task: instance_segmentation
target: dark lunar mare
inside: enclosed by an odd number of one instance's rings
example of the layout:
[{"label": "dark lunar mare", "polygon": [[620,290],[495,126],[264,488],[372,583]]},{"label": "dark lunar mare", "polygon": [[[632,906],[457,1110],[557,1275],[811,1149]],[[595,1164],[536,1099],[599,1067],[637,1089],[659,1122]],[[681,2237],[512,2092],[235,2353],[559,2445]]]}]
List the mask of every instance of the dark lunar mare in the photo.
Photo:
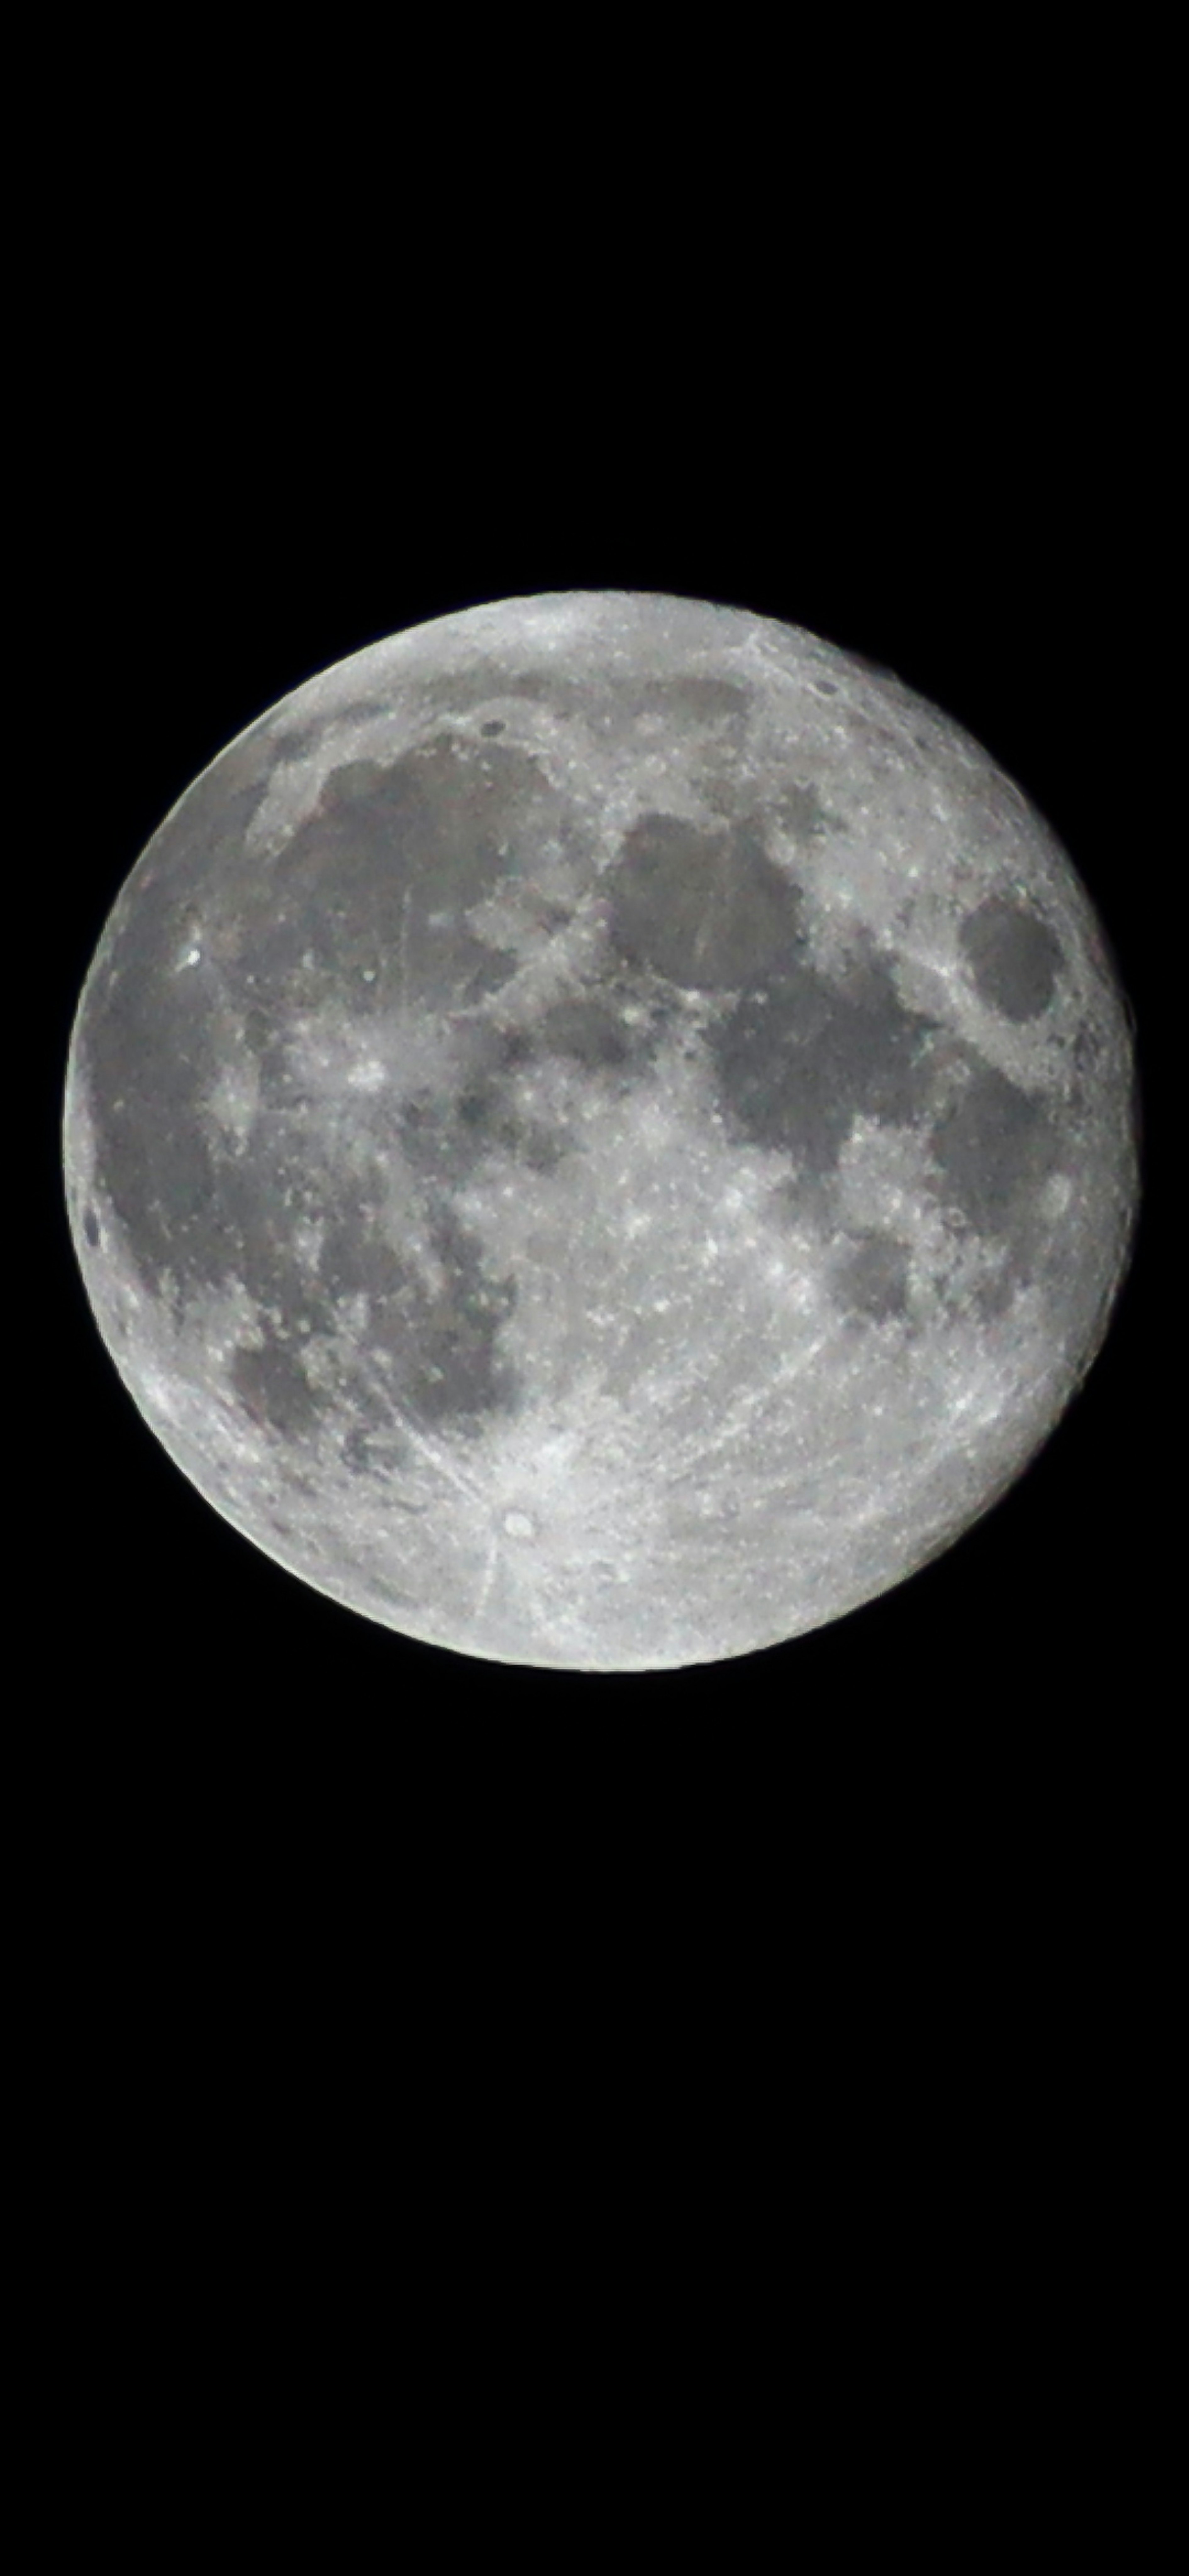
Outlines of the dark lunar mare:
[{"label": "dark lunar mare", "polygon": [[797,940],[800,924],[798,889],[768,856],[758,825],[712,831],[655,811],[643,816],[628,831],[609,881],[609,935],[614,949],[630,964],[647,967],[686,989],[733,990]]},{"label": "dark lunar mare", "polygon": [[[1046,1104],[964,1047],[947,1048],[959,1079],[956,1097],[938,1077],[940,1023],[900,1001],[890,961],[869,944],[833,975],[812,966],[803,934],[801,889],[768,855],[759,823],[713,832],[653,811],[628,830],[611,881],[610,941],[622,958],[676,985],[731,996],[731,1006],[708,1034],[722,1108],[734,1133],[793,1158],[812,1182],[830,1179],[857,1117],[922,1129],[928,1137],[937,1191],[954,1216],[987,1240],[1008,1245],[1021,1266],[1037,1248],[1037,1192],[1060,1164],[1059,1145]],[[966,952],[984,992],[1012,1020],[1037,1015],[1051,997],[1062,951],[1046,925],[1019,905],[987,903],[964,924]],[[876,1246],[869,1238],[839,1269],[842,1302],[875,1319],[905,1310],[905,1255],[890,1239]],[[795,786],[784,795],[785,819],[810,836],[827,830],[829,819],[810,791]]]},{"label": "dark lunar mare", "polygon": [[[517,1400],[498,1337],[515,1299],[514,1281],[489,1276],[478,1244],[450,1209],[449,1191],[494,1150],[547,1173],[566,1149],[562,1138],[515,1109],[510,1077],[540,1055],[566,1056],[592,1077],[630,1077],[650,1060],[664,1013],[656,988],[703,992],[727,1005],[708,1033],[722,1111],[735,1134],[788,1155],[816,1181],[831,1177],[857,1115],[927,1128],[939,1196],[961,1221],[1023,1260],[1035,1247],[1035,1193],[1060,1160],[1044,1104],[963,1048],[960,1088],[938,1104],[931,1048],[937,1024],[900,1002],[889,962],[871,950],[831,977],[808,962],[800,887],[768,854],[760,819],[711,830],[654,810],[629,828],[608,879],[608,983],[554,1000],[531,1032],[489,1030],[471,1071],[451,1088],[411,1093],[398,1106],[394,1135],[424,1189],[443,1284],[431,1295],[415,1266],[399,1258],[358,1191],[344,1201],[341,1174],[291,1064],[287,1030],[328,989],[350,995],[356,1021],[402,1002],[469,1009],[500,990],[517,961],[474,934],[472,907],[531,860],[535,832],[551,820],[540,764],[497,738],[498,719],[481,749],[447,732],[391,762],[355,759],[330,774],[316,808],[270,859],[245,862],[244,839],[265,790],[258,778],[229,791],[203,779],[157,838],[92,999],[86,1030],[102,1179],[146,1281],[175,1295],[241,1282],[261,1311],[260,1337],[235,1353],[230,1379],[248,1414],[299,1441],[345,1396],[377,1431],[403,1412],[411,1421],[473,1423]],[[960,941],[980,996],[1013,1020],[1046,1008],[1061,960],[1058,942],[1025,907],[993,900],[966,918]],[[867,1235],[839,1261],[836,1290],[849,1312],[880,1321],[905,1311],[905,1252],[893,1239]],[[237,1023],[258,1066],[263,1113],[242,1155],[223,1145],[203,1107]],[[301,1353],[304,1339],[333,1336],[345,1299],[367,1296],[367,1371],[331,1388],[314,1386]],[[815,837],[832,824],[811,789],[794,784],[782,791],[785,826]],[[317,1274],[297,1257],[294,1232],[302,1221],[324,1228]],[[708,682],[705,717],[733,715],[737,692]],[[178,971],[191,936],[198,962]]]},{"label": "dark lunar mare", "polygon": [[1060,1145],[1044,1101],[976,1059],[965,1085],[937,1122],[930,1141],[941,1192],[980,1235],[1015,1242],[1020,1253],[1026,1248],[1039,1190],[1060,1166]]},{"label": "dark lunar mare", "polygon": [[862,1322],[879,1324],[902,1320],[909,1311],[908,1289],[910,1258],[907,1246],[888,1232],[874,1228],[863,1230],[848,1242],[834,1268],[831,1285],[843,1309]]},{"label": "dark lunar mare", "polygon": [[[260,1336],[234,1354],[229,1377],[249,1416],[299,1440],[347,1393],[364,1418],[467,1425],[516,1402],[514,1375],[498,1356],[499,1331],[515,1300],[514,1282],[489,1276],[477,1241],[449,1206],[444,1187],[501,1138],[537,1169],[548,1165],[551,1141],[501,1109],[498,1083],[477,1081],[418,1125],[418,1102],[407,1104],[404,1140],[427,1182],[428,1231],[443,1283],[436,1290],[385,1241],[357,1183],[347,1198],[332,1146],[293,1070],[287,1034],[293,1019],[332,990],[347,995],[357,1021],[396,999],[465,1006],[498,987],[517,962],[474,936],[466,914],[530,849],[541,775],[536,763],[500,745],[475,758],[447,739],[386,765],[356,761],[333,773],[315,812],[272,860],[245,861],[244,836],[265,792],[258,781],[229,796],[204,779],[156,839],[90,1000],[84,1058],[96,1126],[97,1172],[148,1287],[169,1290],[180,1313],[193,1292],[241,1283],[261,1311]],[[243,1153],[224,1145],[205,1105],[240,1028],[261,1080],[261,1112]],[[367,1381],[329,1389],[312,1384],[301,1354],[304,1339],[335,1333],[345,1298],[367,1295]],[[302,1222],[325,1229],[317,1273],[298,1257],[294,1235]],[[435,1117],[446,1138],[435,1154],[425,1148]]]},{"label": "dark lunar mare", "polygon": [[888,966],[877,960],[856,968],[843,982],[825,976],[804,959],[791,956],[750,981],[710,1040],[724,1111],[731,1125],[751,1142],[792,1154],[814,1179],[831,1176],[856,1118],[861,1113],[889,1122],[909,1124],[919,1116],[928,1098],[928,1075],[921,1072],[925,1048],[936,1024],[900,1003]]},{"label": "dark lunar mare", "polygon": [[209,973],[176,971],[198,920],[209,911],[211,892],[241,862],[244,835],[266,791],[260,779],[233,792],[216,776],[202,778],[162,828],[114,910],[106,961],[93,974],[87,998],[82,1067],[88,1081],[96,1139],[98,1175],[131,1244],[138,1269],[152,1289],[167,1271],[178,1282],[205,1278],[207,1230],[219,1196],[216,1164],[199,1105],[221,1067],[220,1016]]}]

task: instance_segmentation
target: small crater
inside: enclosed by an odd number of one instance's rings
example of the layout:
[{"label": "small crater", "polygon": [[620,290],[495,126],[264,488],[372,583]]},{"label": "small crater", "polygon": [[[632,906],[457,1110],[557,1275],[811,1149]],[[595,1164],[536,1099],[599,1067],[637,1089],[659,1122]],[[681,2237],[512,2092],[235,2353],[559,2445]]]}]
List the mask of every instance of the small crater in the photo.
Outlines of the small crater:
[{"label": "small crater", "polygon": [[88,1207],[84,1216],[83,1229],[86,1240],[93,1247],[98,1245],[100,1238],[100,1229],[98,1220],[93,1209]]},{"label": "small crater", "polygon": [[479,729],[482,736],[490,738],[502,734],[506,728],[502,720],[492,720],[483,723]]}]

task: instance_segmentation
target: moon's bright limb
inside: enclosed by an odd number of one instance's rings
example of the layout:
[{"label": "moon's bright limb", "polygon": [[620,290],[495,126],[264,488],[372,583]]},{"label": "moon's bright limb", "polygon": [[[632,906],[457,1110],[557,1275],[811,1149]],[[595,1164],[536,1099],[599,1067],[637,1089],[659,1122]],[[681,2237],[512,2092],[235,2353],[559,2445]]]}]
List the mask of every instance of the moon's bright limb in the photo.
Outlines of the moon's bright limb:
[{"label": "moon's bright limb", "polygon": [[84,986],[69,1054],[63,1153],[74,1242],[99,1329],[135,1402],[186,1475],[248,1538],[311,1584],[394,1629],[484,1658],[561,1668],[648,1669],[719,1660],[817,1627],[887,1589],[953,1540],[1012,1481],[1051,1429],[1099,1347],[1126,1265],[1138,1191],[1134,1073],[1126,1010],[1090,899],[1044,820],[970,736],[900,683],[798,628],[682,598],[611,591],[504,600],[392,636],[306,683],[229,745],[169,814],[120,892]]}]

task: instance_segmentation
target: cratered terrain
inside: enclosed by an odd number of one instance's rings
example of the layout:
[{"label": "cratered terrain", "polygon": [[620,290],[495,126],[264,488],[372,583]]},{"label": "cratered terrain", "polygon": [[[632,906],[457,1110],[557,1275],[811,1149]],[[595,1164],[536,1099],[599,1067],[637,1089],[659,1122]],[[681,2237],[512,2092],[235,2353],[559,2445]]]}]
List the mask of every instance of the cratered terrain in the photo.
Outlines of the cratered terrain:
[{"label": "cratered terrain", "polygon": [[893,676],[807,632],[742,610],[648,592],[574,592],[504,600],[395,634],[308,681],[251,725],[185,792],[130,873],[105,927],[77,1009],[67,1076],[63,1153],[72,1235],[97,1326],[135,1403],[187,1477],[228,1521],[308,1584],[405,1635],[502,1663],[614,1671],[707,1664],[813,1630],[886,1591],[952,1542],[1008,1488],[1047,1437],[1097,1353],[1126,1267],[1138,1195],[1135,1076],[1127,1009],[1091,899],[1043,816],[970,735]]}]

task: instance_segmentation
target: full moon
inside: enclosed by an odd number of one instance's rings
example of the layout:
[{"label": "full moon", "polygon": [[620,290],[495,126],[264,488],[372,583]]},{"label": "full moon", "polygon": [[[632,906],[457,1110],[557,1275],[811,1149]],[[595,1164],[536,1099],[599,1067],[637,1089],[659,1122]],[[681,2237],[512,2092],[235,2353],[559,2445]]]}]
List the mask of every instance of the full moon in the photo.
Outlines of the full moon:
[{"label": "full moon", "polygon": [[295,1576],[376,1623],[468,1656],[535,1667],[619,1671],[703,1665],[796,1637],[887,1591],[948,1546],[1010,1486],[1050,1433],[1100,1347],[1128,1260],[1139,1190],[1135,1074],[1126,1001],[1089,895],[1042,814],[967,732],[892,675],[795,626],[687,598],[611,590],[504,599],[392,635],[309,680],[252,724],[185,791],[133,868],[108,918],[79,1001],[66,1070],[63,1159],[72,1238],[97,1328],[132,1399],[176,1464],[222,1516]]}]

